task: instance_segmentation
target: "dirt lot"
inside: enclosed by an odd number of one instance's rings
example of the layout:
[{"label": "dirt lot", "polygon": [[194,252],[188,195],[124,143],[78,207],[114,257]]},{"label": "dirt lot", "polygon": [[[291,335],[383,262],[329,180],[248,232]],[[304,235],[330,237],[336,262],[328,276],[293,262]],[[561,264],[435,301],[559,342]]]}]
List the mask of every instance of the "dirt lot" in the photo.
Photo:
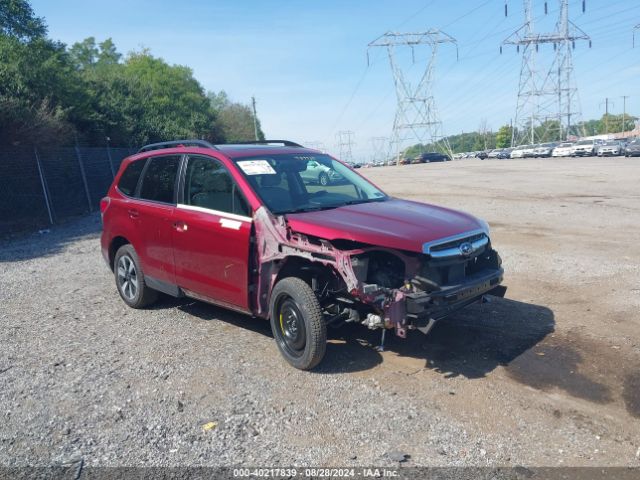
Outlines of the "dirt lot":
[{"label": "dirt lot", "polygon": [[[276,350],[267,323],[193,301],[166,299],[150,311],[127,310],[117,295],[112,278],[99,253],[99,218],[93,216],[50,231],[0,243],[0,464],[19,465],[82,461],[89,465],[372,465],[393,465],[402,453],[408,455],[406,465],[640,465],[640,159],[475,160],[361,170],[392,195],[464,209],[488,220],[506,269],[507,298],[473,306],[438,327],[426,338],[416,331],[405,341],[393,339],[382,354],[371,347],[379,338],[360,327],[334,331],[325,361],[316,372],[304,373],[288,367]],[[209,421],[217,425],[207,432],[201,427]]]}]

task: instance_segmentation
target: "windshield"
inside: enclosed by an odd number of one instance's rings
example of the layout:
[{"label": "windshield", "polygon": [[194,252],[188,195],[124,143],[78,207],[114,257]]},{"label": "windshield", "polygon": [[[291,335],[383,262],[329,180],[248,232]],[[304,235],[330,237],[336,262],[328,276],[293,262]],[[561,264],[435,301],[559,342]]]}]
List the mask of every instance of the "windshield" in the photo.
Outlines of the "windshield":
[{"label": "windshield", "polygon": [[352,169],[324,154],[302,153],[304,154],[278,154],[239,158],[235,162],[256,193],[273,214],[281,214],[329,209],[351,204],[384,201],[388,199],[385,194],[356,173]]},{"label": "windshield", "polygon": [[593,141],[591,140],[582,140],[577,142],[577,145],[588,145],[593,144]]},{"label": "windshield", "polygon": [[620,143],[617,141],[607,141],[606,140],[605,145],[610,146],[616,146]]}]

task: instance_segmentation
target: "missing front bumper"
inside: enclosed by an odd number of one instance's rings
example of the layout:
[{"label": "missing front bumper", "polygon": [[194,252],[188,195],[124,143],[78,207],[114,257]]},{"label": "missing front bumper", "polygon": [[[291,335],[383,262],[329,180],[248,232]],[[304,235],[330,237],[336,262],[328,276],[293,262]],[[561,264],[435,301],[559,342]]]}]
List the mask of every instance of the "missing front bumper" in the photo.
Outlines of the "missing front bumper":
[{"label": "missing front bumper", "polygon": [[483,296],[488,294],[503,297],[507,291],[505,286],[500,285],[503,279],[503,270],[499,269],[483,275],[479,278],[472,278],[461,285],[435,292],[428,293],[424,292],[406,294],[406,318],[414,328],[425,329],[429,324],[444,318],[472,303],[481,300]]}]

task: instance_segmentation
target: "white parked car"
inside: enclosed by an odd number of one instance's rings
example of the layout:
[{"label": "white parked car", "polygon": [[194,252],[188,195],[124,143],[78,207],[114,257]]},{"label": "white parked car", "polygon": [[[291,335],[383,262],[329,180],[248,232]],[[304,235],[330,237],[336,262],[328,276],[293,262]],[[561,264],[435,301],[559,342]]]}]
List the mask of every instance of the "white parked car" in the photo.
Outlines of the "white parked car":
[{"label": "white parked car", "polygon": [[596,154],[596,149],[599,144],[598,140],[580,140],[574,144],[571,151],[571,156],[592,156]]},{"label": "white parked car", "polygon": [[512,150],[510,154],[510,158],[523,158],[524,156],[524,149],[528,146],[520,145],[522,146],[517,146]]},{"label": "white parked car", "polygon": [[567,157],[571,156],[572,152],[572,148],[574,144],[570,142],[566,142],[560,144],[553,149],[551,156],[554,157]]},{"label": "white parked car", "polygon": [[528,158],[535,157],[535,153],[536,149],[541,145],[539,144],[533,144],[531,145],[526,145],[524,148],[523,153],[523,157]]},{"label": "white parked car", "polygon": [[597,146],[596,151],[597,156],[617,156],[623,154],[621,142],[616,140],[609,140],[604,143]]},{"label": "white parked car", "polygon": [[343,176],[330,167],[315,160],[309,160],[306,165],[306,169],[299,173],[302,180],[306,183],[316,183],[319,185],[324,186],[341,181]]}]

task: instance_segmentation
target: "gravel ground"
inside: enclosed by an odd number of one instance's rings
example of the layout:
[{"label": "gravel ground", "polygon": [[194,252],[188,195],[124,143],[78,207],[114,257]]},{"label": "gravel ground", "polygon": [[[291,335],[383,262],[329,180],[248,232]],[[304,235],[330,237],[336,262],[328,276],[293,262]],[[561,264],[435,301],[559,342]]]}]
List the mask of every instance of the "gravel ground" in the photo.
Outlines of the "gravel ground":
[{"label": "gravel ground", "polygon": [[640,466],[640,245],[640,197],[638,190],[640,160],[615,159],[470,161],[364,170],[365,174],[393,194],[468,210],[490,220],[495,245],[505,259],[507,298],[472,306],[439,326],[426,338],[416,331],[405,341],[393,339],[382,354],[373,348],[379,337],[357,326],[332,332],[325,361],[316,371],[304,373],[288,367],[278,354],[267,323],[191,300],[165,298],[151,310],[133,311],[123,304],[99,252],[100,217],[83,218],[50,231],[0,242],[0,465],[51,465],[82,459],[85,465],[210,465],[315,466],[378,465],[423,465]]}]

